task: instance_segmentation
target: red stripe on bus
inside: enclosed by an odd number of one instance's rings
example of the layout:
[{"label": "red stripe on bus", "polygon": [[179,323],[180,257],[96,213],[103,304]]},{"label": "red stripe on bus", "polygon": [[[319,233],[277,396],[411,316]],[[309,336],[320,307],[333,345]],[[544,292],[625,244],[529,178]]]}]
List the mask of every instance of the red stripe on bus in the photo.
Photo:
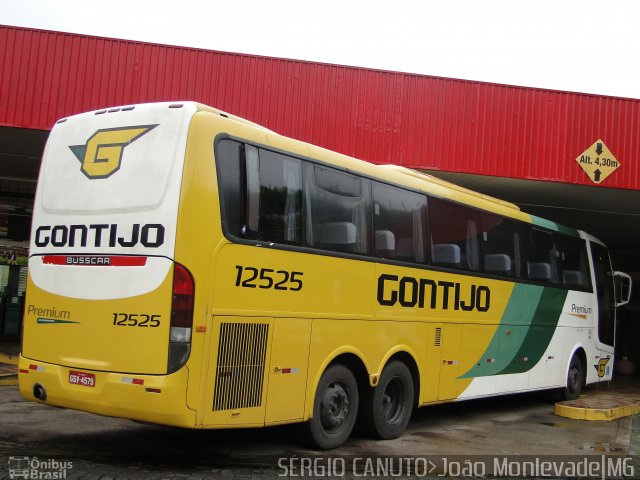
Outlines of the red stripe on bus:
[{"label": "red stripe on bus", "polygon": [[124,256],[102,255],[45,255],[43,259],[44,264],[72,266],[114,266],[118,267],[123,266],[146,266],[147,257],[143,256]]}]

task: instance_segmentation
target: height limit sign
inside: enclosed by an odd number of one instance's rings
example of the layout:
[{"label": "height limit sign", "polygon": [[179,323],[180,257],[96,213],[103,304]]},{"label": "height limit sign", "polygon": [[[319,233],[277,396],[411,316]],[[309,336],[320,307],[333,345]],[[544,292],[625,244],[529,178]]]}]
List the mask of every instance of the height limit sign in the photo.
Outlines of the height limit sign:
[{"label": "height limit sign", "polygon": [[576,159],[576,161],[594,183],[598,184],[603,181],[621,165],[619,163],[601,139],[599,139],[580,155]]}]

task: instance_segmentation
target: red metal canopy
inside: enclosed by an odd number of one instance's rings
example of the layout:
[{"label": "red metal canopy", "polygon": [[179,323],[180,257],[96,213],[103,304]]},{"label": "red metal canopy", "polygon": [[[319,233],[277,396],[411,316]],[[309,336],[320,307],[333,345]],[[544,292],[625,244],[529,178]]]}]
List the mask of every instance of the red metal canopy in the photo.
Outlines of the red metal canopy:
[{"label": "red metal canopy", "polygon": [[48,130],[58,118],[108,106],[167,100],[195,100],[246,118],[280,133],[376,163],[394,163],[413,168],[594,185],[574,159],[599,139],[603,140],[621,166],[603,182],[602,186],[640,190],[638,153],[640,149],[640,101],[636,100],[493,84],[291,60],[228,53],[5,26],[0,26],[0,125]]}]

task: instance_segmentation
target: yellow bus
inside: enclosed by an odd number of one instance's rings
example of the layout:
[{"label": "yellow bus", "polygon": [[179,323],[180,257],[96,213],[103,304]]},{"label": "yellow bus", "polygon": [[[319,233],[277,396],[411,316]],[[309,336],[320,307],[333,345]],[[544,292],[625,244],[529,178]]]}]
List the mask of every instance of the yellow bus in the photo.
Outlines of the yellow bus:
[{"label": "yellow bus", "polygon": [[[300,422],[311,444],[325,450],[345,443],[357,421],[374,437],[393,438],[403,433],[414,407],[538,389],[562,389],[566,398],[576,398],[584,384],[611,380],[615,330],[614,277],[606,247],[590,235],[524,213],[516,206],[402,167],[374,165],[285,137],[243,119],[194,102],[131,105],[86,113],[60,120],[54,126],[45,149],[34,206],[19,385],[25,399],[93,413],[189,428],[257,427]],[[618,291],[618,305],[628,300],[631,280],[618,272],[626,291]]]}]

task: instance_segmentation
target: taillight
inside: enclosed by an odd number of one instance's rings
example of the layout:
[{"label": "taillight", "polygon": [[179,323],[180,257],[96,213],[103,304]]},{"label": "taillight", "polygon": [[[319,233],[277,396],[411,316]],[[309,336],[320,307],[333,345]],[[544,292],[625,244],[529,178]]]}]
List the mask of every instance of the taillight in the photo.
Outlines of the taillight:
[{"label": "taillight", "polygon": [[195,287],[193,279],[188,270],[182,265],[174,263],[170,332],[168,373],[172,373],[176,371],[184,365],[189,357],[193,319],[194,298],[195,294]]}]

